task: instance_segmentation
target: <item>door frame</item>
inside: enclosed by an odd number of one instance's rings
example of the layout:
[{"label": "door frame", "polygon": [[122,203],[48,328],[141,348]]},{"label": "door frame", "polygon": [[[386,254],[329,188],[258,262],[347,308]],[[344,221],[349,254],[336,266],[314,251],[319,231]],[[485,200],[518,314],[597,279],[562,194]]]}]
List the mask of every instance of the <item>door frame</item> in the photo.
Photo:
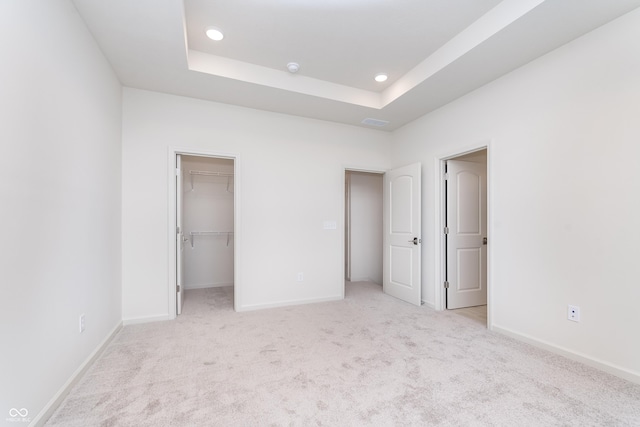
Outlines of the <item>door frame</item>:
[{"label": "door frame", "polygon": [[446,221],[445,210],[446,206],[444,173],[446,161],[468,154],[487,149],[487,234],[490,240],[487,249],[487,329],[492,330],[492,274],[493,246],[491,241],[493,220],[492,219],[493,206],[492,199],[492,181],[491,140],[486,140],[468,146],[462,149],[458,149],[445,152],[435,157],[434,162],[435,180],[435,207],[434,236],[438,236],[434,240],[435,268],[435,309],[441,311],[446,309],[446,295],[444,289],[444,280],[446,267],[444,226]]},{"label": "door frame", "polygon": [[[341,269],[342,272],[341,277],[343,278],[342,295],[341,299],[345,299],[346,273],[346,258],[347,254],[346,239],[346,226],[347,228],[346,219],[347,212],[346,199],[346,176],[347,172],[360,172],[384,175],[390,169],[373,168],[353,166],[343,166],[342,171],[342,175],[340,180],[341,184],[341,191],[343,195],[341,202],[341,210],[343,213],[342,217],[345,222],[343,226],[340,229],[342,246]],[[381,234],[384,230],[380,230]],[[383,202],[383,209],[384,207],[384,200]]]},{"label": "door frame", "polygon": [[240,266],[241,260],[239,256],[241,252],[242,240],[241,213],[241,178],[240,159],[237,154],[205,150],[174,147],[169,147],[167,156],[168,204],[168,210],[167,233],[169,245],[168,258],[168,309],[169,319],[177,318],[176,271],[177,246],[175,237],[176,231],[176,202],[176,156],[181,155],[201,157],[209,157],[234,160],[234,272],[234,311],[241,311],[242,303],[241,299],[242,279],[242,270]]}]

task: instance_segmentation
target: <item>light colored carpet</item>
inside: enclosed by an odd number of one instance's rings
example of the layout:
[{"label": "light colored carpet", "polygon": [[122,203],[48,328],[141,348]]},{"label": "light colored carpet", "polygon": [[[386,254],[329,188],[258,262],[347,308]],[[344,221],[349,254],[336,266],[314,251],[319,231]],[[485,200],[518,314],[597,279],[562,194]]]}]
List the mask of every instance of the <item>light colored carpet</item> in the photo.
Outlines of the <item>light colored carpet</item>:
[{"label": "light colored carpet", "polygon": [[47,426],[361,426],[449,425],[462,426],[640,426],[640,386],[492,332],[471,319],[448,312],[436,312],[428,308],[409,305],[383,294],[378,284],[352,283],[347,288],[347,299],[340,301],[243,313],[232,312],[230,288],[194,290],[187,293],[184,314],[174,321],[124,327],[59,407]]},{"label": "light colored carpet", "polygon": [[461,315],[476,321],[486,327],[487,325],[487,305],[482,305],[480,306],[476,306],[470,307],[451,310],[455,314]]}]

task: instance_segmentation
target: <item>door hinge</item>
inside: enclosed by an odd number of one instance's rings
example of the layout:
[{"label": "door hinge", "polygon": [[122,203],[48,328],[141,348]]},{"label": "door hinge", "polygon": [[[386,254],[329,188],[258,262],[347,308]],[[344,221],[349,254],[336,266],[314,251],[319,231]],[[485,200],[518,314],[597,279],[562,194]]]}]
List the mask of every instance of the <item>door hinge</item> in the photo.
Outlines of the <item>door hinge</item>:
[{"label": "door hinge", "polygon": [[179,294],[180,290],[180,285],[177,285],[176,288],[176,290]]},{"label": "door hinge", "polygon": [[449,176],[449,174],[450,173],[446,172],[444,174],[444,179],[445,181],[448,180]]},{"label": "door hinge", "polygon": [[180,234],[180,228],[178,225],[176,228],[176,234]]},{"label": "door hinge", "polygon": [[180,168],[176,168],[176,176],[180,176],[181,172],[181,169]]},{"label": "door hinge", "polygon": [[444,282],[444,287],[445,289],[449,289],[449,282],[447,281]]},{"label": "door hinge", "polygon": [[449,234],[449,227],[444,227],[444,233],[445,235]]}]

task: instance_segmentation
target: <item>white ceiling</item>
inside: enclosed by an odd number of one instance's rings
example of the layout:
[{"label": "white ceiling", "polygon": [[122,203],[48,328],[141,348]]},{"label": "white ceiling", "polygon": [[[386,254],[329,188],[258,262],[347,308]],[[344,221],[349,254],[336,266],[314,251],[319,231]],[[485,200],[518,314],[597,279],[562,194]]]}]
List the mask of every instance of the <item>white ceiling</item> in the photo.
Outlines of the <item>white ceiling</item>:
[{"label": "white ceiling", "polygon": [[[230,0],[72,0],[122,82],[126,86],[355,125],[370,127],[361,123],[365,118],[389,121],[389,125],[373,129],[393,130],[461,96],[595,28],[639,6],[639,0]],[[226,33],[224,41],[212,42],[203,33],[208,26],[218,27]],[[300,63],[300,71],[294,75],[287,71],[286,64],[293,61]],[[382,72],[389,74],[389,80],[381,85],[373,80],[374,75]]]}]

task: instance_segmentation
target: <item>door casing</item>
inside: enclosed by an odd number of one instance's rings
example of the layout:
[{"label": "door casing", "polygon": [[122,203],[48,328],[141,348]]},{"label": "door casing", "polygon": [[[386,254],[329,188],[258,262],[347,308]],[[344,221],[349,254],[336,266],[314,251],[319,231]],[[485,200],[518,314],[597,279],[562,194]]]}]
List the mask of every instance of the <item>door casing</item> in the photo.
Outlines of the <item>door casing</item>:
[{"label": "door casing", "polygon": [[167,288],[168,294],[168,317],[174,320],[177,316],[176,273],[176,258],[177,252],[176,237],[176,208],[177,204],[176,191],[176,158],[177,154],[192,156],[220,158],[234,160],[234,311],[242,311],[243,306],[241,298],[241,292],[243,280],[240,257],[242,242],[241,211],[240,197],[242,189],[241,182],[241,164],[239,156],[235,154],[203,150],[196,150],[187,148],[169,147],[168,152],[168,186],[168,221],[167,225],[168,247],[168,284]]},{"label": "door casing", "polygon": [[486,140],[460,149],[442,153],[434,158],[434,169],[435,177],[434,182],[436,183],[434,204],[435,208],[434,235],[435,272],[434,283],[435,309],[440,311],[446,309],[446,293],[444,289],[444,282],[446,265],[444,228],[446,220],[445,211],[446,206],[445,193],[445,182],[444,177],[446,161],[457,157],[486,149],[487,153],[487,234],[490,238],[490,242],[487,248],[487,328],[492,330],[492,249],[493,245],[491,240],[492,232],[492,183],[491,140]]}]

